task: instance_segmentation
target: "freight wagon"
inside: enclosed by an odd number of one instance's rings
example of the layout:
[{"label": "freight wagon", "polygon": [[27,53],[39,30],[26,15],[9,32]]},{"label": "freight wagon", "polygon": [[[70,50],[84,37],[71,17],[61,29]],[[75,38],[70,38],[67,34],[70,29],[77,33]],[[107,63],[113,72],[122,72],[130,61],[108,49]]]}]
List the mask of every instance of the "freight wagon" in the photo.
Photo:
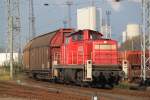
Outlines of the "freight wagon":
[{"label": "freight wagon", "polygon": [[123,74],[121,65],[118,62],[118,58],[117,41],[109,39],[106,39],[102,38],[102,34],[96,31],[85,29],[87,30],[81,30],[75,31],[72,29],[58,29],[58,30],[39,36],[31,40],[25,47],[23,52],[23,56],[24,68],[28,74],[29,75],[35,78],[47,78],[56,82],[69,83],[80,85],[104,86],[108,85],[112,87],[113,85],[118,83],[120,80]]},{"label": "freight wagon", "polygon": [[[141,61],[142,51],[138,50],[130,50],[126,51],[120,52],[119,56],[120,55],[119,59],[120,58],[122,59],[121,63],[122,62],[123,69],[125,73],[125,78],[129,79],[131,81],[136,82],[141,80],[142,78],[142,68],[141,64],[142,60]],[[147,79],[150,79],[150,69],[149,62],[147,62],[146,65],[146,75]],[[146,59],[148,58],[149,54],[150,53],[146,52]]]}]

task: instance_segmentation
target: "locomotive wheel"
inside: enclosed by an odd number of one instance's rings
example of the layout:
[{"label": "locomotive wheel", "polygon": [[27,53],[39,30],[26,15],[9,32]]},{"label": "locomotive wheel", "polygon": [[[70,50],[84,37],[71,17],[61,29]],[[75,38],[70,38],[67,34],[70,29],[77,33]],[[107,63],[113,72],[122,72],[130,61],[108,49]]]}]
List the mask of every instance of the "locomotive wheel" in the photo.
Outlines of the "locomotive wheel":
[{"label": "locomotive wheel", "polygon": [[32,73],[32,78],[37,79],[37,74],[36,73]]},{"label": "locomotive wheel", "polygon": [[65,73],[63,69],[62,69],[60,70],[59,71],[59,83],[64,83],[65,81],[65,77],[64,73]]},{"label": "locomotive wheel", "polygon": [[99,84],[101,88],[105,88],[105,86],[107,82],[105,81],[107,81],[105,75],[102,73],[100,73],[98,83],[99,81]]},{"label": "locomotive wheel", "polygon": [[77,71],[76,76],[76,84],[82,86],[83,86],[83,75],[82,71]]}]

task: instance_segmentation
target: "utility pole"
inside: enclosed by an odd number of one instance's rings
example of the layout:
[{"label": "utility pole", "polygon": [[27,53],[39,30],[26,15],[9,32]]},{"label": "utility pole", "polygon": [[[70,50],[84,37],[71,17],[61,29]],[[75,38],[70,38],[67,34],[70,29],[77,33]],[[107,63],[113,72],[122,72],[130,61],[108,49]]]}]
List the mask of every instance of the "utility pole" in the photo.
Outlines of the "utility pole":
[{"label": "utility pole", "polygon": [[[149,66],[150,61],[150,0],[142,0],[142,33],[141,46],[143,53],[142,51],[141,61],[142,59],[141,64],[142,68],[141,69],[141,73],[143,81],[145,82],[146,78],[147,78],[146,75],[146,69],[147,71],[149,67],[150,69],[150,64]],[[149,55],[147,58],[146,56],[147,50],[149,54],[147,55]],[[149,38],[146,38],[147,37]]]},{"label": "utility pole", "polygon": [[66,4],[68,7],[68,27],[71,28],[71,21],[72,23],[71,14],[71,7],[73,4],[73,2],[69,0],[66,2]]},{"label": "utility pole", "polygon": [[[35,37],[36,36],[35,29],[35,22],[34,9],[34,1],[33,0],[29,0],[29,40],[30,40]],[[31,37],[32,34],[32,38]]]}]

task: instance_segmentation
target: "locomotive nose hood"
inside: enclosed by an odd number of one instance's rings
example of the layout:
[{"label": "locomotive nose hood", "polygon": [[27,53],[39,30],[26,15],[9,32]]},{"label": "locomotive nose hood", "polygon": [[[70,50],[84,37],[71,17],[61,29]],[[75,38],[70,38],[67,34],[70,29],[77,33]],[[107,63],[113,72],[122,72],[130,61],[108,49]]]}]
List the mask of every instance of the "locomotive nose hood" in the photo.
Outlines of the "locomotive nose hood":
[{"label": "locomotive nose hood", "polygon": [[117,42],[112,40],[107,40],[103,39],[105,40],[99,40],[93,41],[93,48],[92,52],[93,50],[92,56],[93,60],[92,58],[93,64],[104,64],[102,65],[110,64],[108,65],[113,64],[117,64]]}]

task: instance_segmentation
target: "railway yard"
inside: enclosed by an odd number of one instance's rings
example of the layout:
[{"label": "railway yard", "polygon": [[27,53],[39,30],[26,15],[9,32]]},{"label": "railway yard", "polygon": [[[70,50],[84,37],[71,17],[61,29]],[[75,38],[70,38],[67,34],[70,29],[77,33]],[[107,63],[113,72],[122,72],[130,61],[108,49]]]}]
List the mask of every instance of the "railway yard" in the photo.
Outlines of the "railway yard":
[{"label": "railway yard", "polygon": [[89,88],[85,87],[74,86],[63,84],[57,84],[51,83],[47,81],[39,81],[27,78],[26,78],[22,80],[10,81],[0,81],[0,100],[60,100],[61,97],[61,100],[92,100],[93,95],[94,96],[96,96],[100,99],[97,100],[148,100],[150,99],[150,95],[149,90],[143,90],[139,91],[135,90],[123,89],[119,88],[107,89]]},{"label": "railway yard", "polygon": [[[0,8],[2,8],[1,12],[8,11],[1,15],[4,15],[0,21],[3,25],[0,25],[2,36],[0,36],[0,100],[150,100],[150,0],[44,0],[0,0]],[[59,7],[64,6],[68,7],[66,12],[64,8]]]}]

